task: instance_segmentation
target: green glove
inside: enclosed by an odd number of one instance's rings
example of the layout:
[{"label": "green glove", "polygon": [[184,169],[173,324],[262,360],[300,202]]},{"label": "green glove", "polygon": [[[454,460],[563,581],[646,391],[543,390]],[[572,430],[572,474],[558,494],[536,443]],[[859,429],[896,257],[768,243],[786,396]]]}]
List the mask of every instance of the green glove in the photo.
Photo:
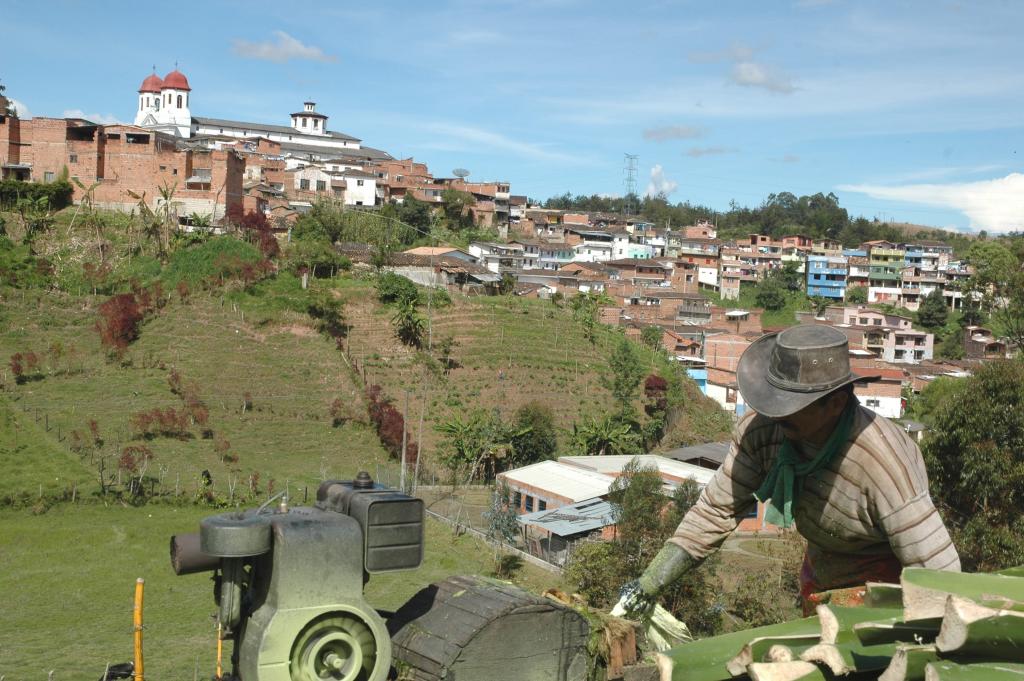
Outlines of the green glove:
[{"label": "green glove", "polygon": [[640,578],[623,586],[619,603],[611,614],[616,615],[618,610],[631,619],[642,619],[653,611],[658,596],[662,590],[698,563],[683,549],[672,543],[667,543],[650,563]]},{"label": "green glove", "polygon": [[683,575],[687,571],[696,565],[696,561],[684,550],[674,543],[666,543],[645,570],[638,580],[638,585],[642,591],[653,599],[657,597],[663,589]]}]

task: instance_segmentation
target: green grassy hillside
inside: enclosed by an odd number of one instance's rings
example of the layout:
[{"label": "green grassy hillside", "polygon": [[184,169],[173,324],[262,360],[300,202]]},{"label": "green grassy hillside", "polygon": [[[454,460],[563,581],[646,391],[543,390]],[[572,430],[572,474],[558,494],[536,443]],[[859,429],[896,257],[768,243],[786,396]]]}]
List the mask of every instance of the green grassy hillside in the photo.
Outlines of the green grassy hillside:
[{"label": "green grassy hillside", "polygon": [[[147,579],[147,667],[152,678],[190,678],[197,657],[201,676],[212,673],[213,640],[211,587],[206,576],[173,577],[167,562],[167,539],[174,531],[193,530],[200,518],[217,510],[189,503],[203,492],[214,492],[215,505],[253,504],[286,487],[297,504],[324,479],[349,477],[362,469],[397,484],[397,466],[368,422],[363,386],[379,384],[401,409],[409,392],[408,426],[417,439],[422,435],[426,465],[436,460],[439,441],[434,425],[478,408],[497,410],[508,420],[519,405],[535,400],[551,406],[560,427],[611,409],[611,396],[599,383],[618,332],[601,327],[591,343],[568,311],[544,301],[460,297],[430,314],[431,338],[453,337],[455,367],[446,375],[428,352],[415,352],[395,339],[390,309],[377,303],[370,273],[346,273],[304,290],[286,268],[253,284],[236,271],[259,263],[254,247],[222,238],[202,246],[179,244],[162,265],[153,244],[114,216],[101,229],[65,215],[33,247],[46,263],[0,239],[0,463],[6,472],[0,478],[0,595],[9,618],[0,634],[0,677],[35,678],[56,669],[56,678],[96,678],[106,663],[130,659],[130,600],[135,577]],[[427,559],[419,571],[374,578],[366,589],[369,599],[381,608],[395,608],[420,587],[453,574],[490,572],[494,550],[471,536],[454,537],[446,525],[428,522]],[[138,338],[118,357],[101,346],[96,326],[101,305],[113,294],[132,290],[131,280],[142,286],[162,285],[167,303],[147,316]],[[156,502],[99,494],[101,477],[117,491],[130,472],[118,463],[126,447],[152,454],[144,472]],[[341,302],[348,332],[340,344],[320,331],[306,310],[317,298]],[[686,438],[716,438],[726,420],[710,418],[709,402],[691,391],[685,408],[692,416]],[[156,411],[182,413],[190,403],[193,415],[169,434],[142,433],[139,415]],[[533,590],[562,585],[557,575],[526,566],[516,580]],[[465,505],[463,518],[478,517],[486,498]],[[655,367],[656,357],[644,349],[641,361]],[[212,490],[202,488],[202,471],[212,476]],[[88,267],[102,256],[102,277]],[[190,284],[184,297],[175,286],[182,279]]]}]

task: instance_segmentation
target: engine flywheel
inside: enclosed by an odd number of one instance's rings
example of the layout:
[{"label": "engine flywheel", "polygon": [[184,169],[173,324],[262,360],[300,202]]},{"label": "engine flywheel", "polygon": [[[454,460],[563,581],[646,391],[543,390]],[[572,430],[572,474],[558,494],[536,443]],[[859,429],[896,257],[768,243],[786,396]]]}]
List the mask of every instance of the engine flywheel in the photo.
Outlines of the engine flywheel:
[{"label": "engine flywheel", "polygon": [[309,623],[302,631],[293,644],[290,659],[290,674],[292,681],[370,681],[377,664],[377,645],[372,631],[365,621],[354,613],[334,612],[322,616]]}]

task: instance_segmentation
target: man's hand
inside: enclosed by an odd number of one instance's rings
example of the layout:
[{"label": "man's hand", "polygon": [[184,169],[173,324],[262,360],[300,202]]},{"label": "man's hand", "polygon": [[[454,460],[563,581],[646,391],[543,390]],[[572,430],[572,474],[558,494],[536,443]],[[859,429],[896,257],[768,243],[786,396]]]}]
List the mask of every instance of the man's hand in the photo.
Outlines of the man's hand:
[{"label": "man's hand", "polygon": [[696,564],[695,560],[679,546],[671,543],[666,544],[647,567],[639,579],[625,584],[620,591],[620,600],[612,611],[614,616],[624,616],[630,619],[642,619],[652,611],[662,590],[680,577]]},{"label": "man's hand", "polygon": [[620,599],[612,610],[611,615],[637,621],[641,620],[648,616],[656,604],[656,595],[645,593],[639,584],[639,580],[633,580],[623,585],[620,590]]}]

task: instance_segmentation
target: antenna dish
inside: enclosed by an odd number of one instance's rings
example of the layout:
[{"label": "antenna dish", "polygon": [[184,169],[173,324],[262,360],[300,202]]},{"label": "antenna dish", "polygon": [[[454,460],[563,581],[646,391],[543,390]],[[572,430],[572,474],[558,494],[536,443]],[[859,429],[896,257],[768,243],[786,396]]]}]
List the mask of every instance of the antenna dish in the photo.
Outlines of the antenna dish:
[{"label": "antenna dish", "polygon": [[457,168],[452,170],[452,174],[457,177],[463,179],[470,175],[470,171],[464,168]]}]

